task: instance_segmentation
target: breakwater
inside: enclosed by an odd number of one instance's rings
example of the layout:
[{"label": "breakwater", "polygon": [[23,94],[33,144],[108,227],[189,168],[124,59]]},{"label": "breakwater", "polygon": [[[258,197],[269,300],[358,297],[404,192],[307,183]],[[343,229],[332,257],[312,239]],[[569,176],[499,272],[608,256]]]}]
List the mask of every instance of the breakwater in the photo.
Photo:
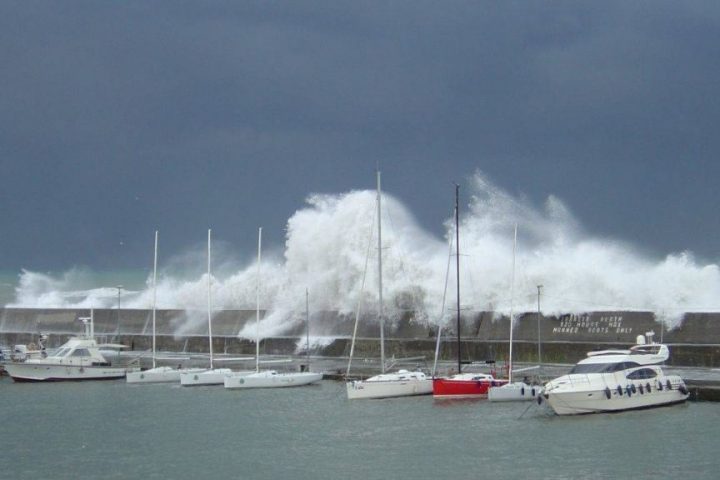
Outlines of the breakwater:
[{"label": "breakwater", "polygon": [[[654,330],[656,340],[669,344],[672,353],[668,365],[716,368],[720,367],[720,313],[686,313],[676,328],[667,330],[652,312],[605,311],[581,314],[545,315],[529,312],[516,316],[514,331],[514,354],[517,362],[537,362],[539,345],[543,363],[575,363],[590,350],[634,344],[637,335]],[[91,315],[89,309],[26,309],[0,308],[0,343],[7,345],[36,341],[40,332],[49,336],[47,347],[59,346],[70,335],[82,332],[77,318]],[[468,360],[503,360],[507,357],[509,334],[509,318],[489,312],[465,312],[461,320],[461,356]],[[207,313],[203,311],[157,310],[156,315],[157,349],[165,351],[208,352]],[[123,343],[136,352],[151,349],[152,310],[96,309],[94,313],[96,335],[103,341]],[[438,329],[422,315],[409,311],[398,317],[386,320],[386,352],[388,356],[433,358]],[[215,351],[231,354],[254,354],[255,310],[222,310],[213,313],[213,347]],[[348,355],[354,323],[354,315],[334,312],[314,312],[310,318],[313,355],[339,357]],[[275,326],[272,333],[261,335],[261,351],[266,354],[294,354],[304,349],[305,329],[304,312],[285,319],[282,328]],[[366,315],[359,320],[355,354],[358,358],[379,356],[379,323],[373,315]],[[454,319],[443,332],[440,355],[443,360],[457,357],[456,329]],[[265,312],[261,312],[261,333],[265,328]]]}]

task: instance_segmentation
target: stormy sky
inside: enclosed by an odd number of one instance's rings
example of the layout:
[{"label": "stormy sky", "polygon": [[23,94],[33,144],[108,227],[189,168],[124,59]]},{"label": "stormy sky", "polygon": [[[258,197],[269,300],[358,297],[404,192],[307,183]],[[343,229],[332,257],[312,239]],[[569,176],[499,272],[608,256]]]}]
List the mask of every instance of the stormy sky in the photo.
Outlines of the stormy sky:
[{"label": "stormy sky", "polygon": [[386,190],[406,204],[424,228],[440,235],[451,208],[454,180],[464,185],[478,168],[499,186],[539,206],[550,194],[558,196],[592,235],[627,241],[655,256],[689,249],[700,257],[716,262],[720,248],[719,194],[720,4],[713,1],[526,2],[522,1],[207,1],[203,2],[1,1],[0,11],[0,271],[63,270],[79,264],[100,270],[148,267],[154,229],[161,230],[162,248],[169,254],[202,243],[210,226],[215,237],[238,251],[253,251],[258,226],[264,226],[264,242],[282,246],[286,222],[310,194],[373,188],[375,164],[380,163]]}]

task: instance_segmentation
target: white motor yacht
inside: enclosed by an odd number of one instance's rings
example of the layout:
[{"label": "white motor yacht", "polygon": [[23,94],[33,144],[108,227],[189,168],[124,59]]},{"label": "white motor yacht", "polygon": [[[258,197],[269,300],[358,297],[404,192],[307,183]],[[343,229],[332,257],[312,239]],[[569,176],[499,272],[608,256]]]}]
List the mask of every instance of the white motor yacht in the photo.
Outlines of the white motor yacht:
[{"label": "white motor yacht", "polygon": [[588,353],[587,357],[579,362],[568,374],[548,382],[545,386],[539,401],[544,401],[559,415],[566,415],[609,412],[649,408],[681,403],[687,400],[689,393],[681,377],[674,375],[666,375],[660,365],[669,358],[668,346],[652,342],[653,331],[645,335],[651,340],[647,343],[644,335],[638,336],[636,345],[627,350],[607,350]]},{"label": "white motor yacht", "polygon": [[120,348],[125,346],[110,344],[98,344],[94,338],[92,312],[90,317],[80,319],[85,327],[84,335],[71,338],[54,352],[45,356],[37,357],[29,357],[23,360],[5,363],[5,371],[17,382],[98,380],[123,378],[128,372],[140,370],[126,365],[118,366],[113,365],[100,353],[100,348]]}]

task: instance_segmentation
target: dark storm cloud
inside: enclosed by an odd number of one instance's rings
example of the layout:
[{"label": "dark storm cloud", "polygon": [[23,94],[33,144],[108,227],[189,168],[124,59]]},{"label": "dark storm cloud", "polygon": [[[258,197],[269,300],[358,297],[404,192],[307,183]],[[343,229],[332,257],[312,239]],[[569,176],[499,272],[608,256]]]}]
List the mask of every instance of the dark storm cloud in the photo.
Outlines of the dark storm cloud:
[{"label": "dark storm cloud", "polygon": [[79,263],[104,268],[146,266],[154,228],[162,230],[167,252],[202,240],[207,226],[240,249],[252,244],[256,226],[265,225],[271,242],[281,243],[284,223],[310,191],[335,192],[372,187],[375,161],[381,161],[389,191],[403,199],[426,227],[437,230],[449,211],[450,184],[480,168],[509,190],[526,193],[539,203],[549,193],[559,194],[594,233],[632,240],[660,253],[687,248],[716,257],[714,207],[720,199],[714,186],[720,167],[716,164],[720,43],[720,16],[715,2],[1,2],[0,7],[0,159],[4,183],[0,269],[63,268]]}]

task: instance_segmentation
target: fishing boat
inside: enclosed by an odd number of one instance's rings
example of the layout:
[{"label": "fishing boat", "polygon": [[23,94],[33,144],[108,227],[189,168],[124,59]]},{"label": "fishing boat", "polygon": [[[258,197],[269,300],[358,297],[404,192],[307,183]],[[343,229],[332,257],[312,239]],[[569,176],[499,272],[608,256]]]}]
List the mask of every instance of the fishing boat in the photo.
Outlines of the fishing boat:
[{"label": "fishing boat", "polygon": [[[259,302],[262,229],[260,227],[258,238],[258,249],[256,295],[256,371],[232,373],[224,376],[223,382],[226,389],[275,388],[301,386],[317,382],[323,378],[322,374],[308,371],[304,372],[278,372],[274,370],[260,370],[259,350],[260,336],[259,330],[260,310]],[[307,291],[306,292],[306,321],[309,325],[309,315]],[[307,350],[309,353],[309,329],[307,339]]]},{"label": "fishing boat", "polygon": [[586,358],[578,362],[568,374],[555,379],[545,384],[539,403],[546,403],[557,415],[568,415],[615,412],[664,406],[682,403],[688,399],[689,392],[682,378],[676,375],[666,375],[660,365],[669,358],[669,348],[665,345],[652,342],[653,332],[648,332],[644,335],[638,335],[636,345],[627,350],[608,350],[589,352]]},{"label": "fishing boat", "polygon": [[158,231],[155,231],[154,253],[153,274],[153,293],[152,316],[152,368],[139,371],[129,372],[126,377],[126,382],[130,384],[139,383],[175,383],[180,381],[180,375],[183,373],[193,373],[205,371],[201,368],[184,369],[157,365],[156,344],[156,326],[157,274],[158,242]]},{"label": "fishing boat", "polygon": [[432,377],[432,393],[434,398],[487,398],[489,387],[503,384],[508,381],[496,379],[493,374],[466,372],[462,371],[463,364],[461,360],[461,348],[460,283],[459,213],[459,185],[456,185],[455,202],[456,272],[456,307],[457,368],[457,373],[446,377]]},{"label": "fishing boat", "polygon": [[[378,233],[377,237],[378,265],[378,317],[380,328],[381,374],[362,380],[351,381],[346,383],[346,390],[348,399],[361,399],[384,398],[432,394],[432,381],[423,371],[410,371],[403,369],[396,372],[386,373],[384,346],[384,325],[382,287],[382,248],[381,225],[381,182],[379,169],[377,175],[377,227]],[[357,329],[357,316],[352,340],[350,358],[347,371],[348,377],[352,360]]]},{"label": "fishing boat", "polygon": [[118,349],[126,346],[118,344],[97,344],[94,335],[94,314],[92,309],[89,317],[78,318],[84,325],[84,335],[72,337],[52,353],[45,356],[28,358],[18,361],[12,361],[5,364],[5,369],[15,382],[65,381],[104,380],[119,379],[125,377],[128,372],[139,371],[139,367],[127,365],[113,365],[102,354],[100,349]]}]

